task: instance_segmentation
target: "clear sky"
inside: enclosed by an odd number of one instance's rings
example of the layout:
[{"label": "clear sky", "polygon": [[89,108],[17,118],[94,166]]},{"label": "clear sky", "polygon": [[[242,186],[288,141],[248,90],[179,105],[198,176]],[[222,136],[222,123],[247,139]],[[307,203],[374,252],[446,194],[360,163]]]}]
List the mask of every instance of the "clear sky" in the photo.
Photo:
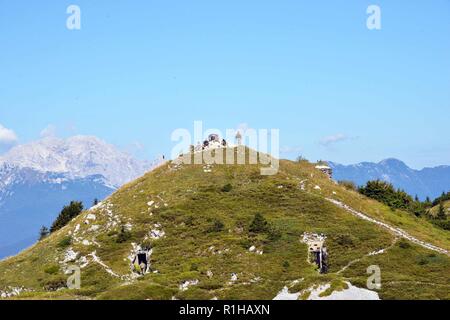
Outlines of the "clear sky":
[{"label": "clear sky", "polygon": [[[159,153],[169,154],[174,144],[169,135],[177,128],[192,129],[194,120],[202,120],[206,128],[235,128],[243,122],[254,128],[279,128],[285,159],[301,154],[310,160],[325,159],[343,163],[380,160],[395,156],[415,168],[450,163],[450,0],[293,1],[234,0],[218,1],[204,0],[180,1],[93,0],[50,1],[0,0],[0,136],[15,134],[19,143],[38,139],[41,131],[49,125],[62,137],[77,134],[95,135],[122,148],[133,150],[132,144],[142,145],[139,155],[150,158]],[[81,30],[66,29],[67,7],[76,3],[81,9]],[[368,30],[366,9],[371,3],[381,7],[381,30]],[[2,151],[7,143],[3,140]]]}]

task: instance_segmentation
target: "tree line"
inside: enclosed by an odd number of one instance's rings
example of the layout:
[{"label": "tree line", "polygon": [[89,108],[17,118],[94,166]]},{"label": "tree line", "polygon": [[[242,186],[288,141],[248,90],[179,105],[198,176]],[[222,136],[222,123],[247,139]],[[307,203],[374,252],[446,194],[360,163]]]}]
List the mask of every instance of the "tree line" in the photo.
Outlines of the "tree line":
[{"label": "tree line", "polygon": [[[82,212],[84,208],[83,203],[79,201],[71,201],[68,205],[64,206],[53,223],[50,228],[46,227],[47,226],[42,226],[39,233],[39,240],[41,240],[48,236],[48,235],[57,231],[65,226]],[[99,200],[95,199],[92,205],[97,205]]]},{"label": "tree line", "polygon": [[[446,230],[450,230],[450,222],[443,202],[450,200],[450,192],[444,193],[433,201],[432,202],[428,196],[425,201],[420,201],[416,194],[414,198],[403,190],[397,189],[390,183],[379,180],[375,180],[373,181],[369,181],[363,186],[357,187],[351,182],[345,181],[341,181],[340,184],[355,190],[364,195],[385,204],[395,211],[397,209],[406,211],[418,217],[426,218],[439,227]],[[435,213],[431,211],[431,208],[438,206]]]}]

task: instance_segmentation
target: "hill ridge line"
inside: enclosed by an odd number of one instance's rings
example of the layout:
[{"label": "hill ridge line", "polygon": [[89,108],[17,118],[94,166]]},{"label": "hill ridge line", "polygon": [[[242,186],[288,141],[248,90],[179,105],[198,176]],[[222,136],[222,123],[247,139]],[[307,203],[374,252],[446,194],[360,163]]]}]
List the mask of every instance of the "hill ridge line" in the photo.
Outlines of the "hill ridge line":
[{"label": "hill ridge line", "polygon": [[401,237],[406,239],[427,249],[444,254],[450,256],[448,250],[442,248],[434,245],[430,243],[420,240],[412,236],[400,228],[394,227],[386,223],[382,222],[356,210],[345,204],[340,201],[333,199],[324,197],[326,200],[343,209],[350,213],[359,218],[376,224],[380,226]]}]

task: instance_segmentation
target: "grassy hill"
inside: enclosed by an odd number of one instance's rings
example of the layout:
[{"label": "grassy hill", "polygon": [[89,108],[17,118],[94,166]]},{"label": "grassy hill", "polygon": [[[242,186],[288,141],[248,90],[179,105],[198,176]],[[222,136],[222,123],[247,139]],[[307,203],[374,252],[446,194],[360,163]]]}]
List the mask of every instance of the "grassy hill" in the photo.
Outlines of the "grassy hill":
[{"label": "grassy hill", "polygon": [[[22,292],[15,299],[272,299],[287,285],[291,293],[300,292],[299,298],[308,298],[308,289],[316,285],[332,285],[325,295],[343,288],[346,282],[365,288],[368,265],[379,265],[381,269],[382,287],[379,294],[382,299],[450,299],[450,259],[448,255],[430,250],[400,237],[385,228],[356,216],[326,199],[334,199],[389,225],[398,228],[418,239],[450,251],[450,234],[406,212],[396,211],[336,184],[306,161],[296,162],[281,160],[279,174],[272,176],[261,176],[259,165],[186,165],[175,162],[169,162],[122,188],[91,210],[84,212],[62,229],[16,256],[0,262],[0,293]],[[329,257],[329,274],[319,274],[316,267],[308,262],[308,248],[301,240],[304,232],[325,234]],[[151,248],[150,271],[143,276],[139,276],[129,268],[135,249],[138,245]],[[65,288],[67,276],[66,271],[69,265],[81,265],[81,289],[71,290]],[[250,232],[250,226],[256,213],[261,213],[271,226],[271,232]]]}]

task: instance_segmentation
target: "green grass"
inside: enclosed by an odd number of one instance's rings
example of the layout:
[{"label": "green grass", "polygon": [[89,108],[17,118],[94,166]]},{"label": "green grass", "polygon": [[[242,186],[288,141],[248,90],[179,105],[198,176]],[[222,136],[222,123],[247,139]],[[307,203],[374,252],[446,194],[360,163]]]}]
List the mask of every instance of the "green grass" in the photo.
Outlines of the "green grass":
[{"label": "green grass", "polygon": [[404,242],[398,242],[392,249],[388,250],[385,254],[366,258],[355,264],[352,268],[345,271],[344,276],[348,278],[355,285],[365,286],[367,277],[366,272],[367,266],[372,265],[379,265],[381,272],[381,280],[382,287],[380,291],[380,297],[383,299],[444,299],[446,300],[450,298],[450,266],[448,257],[440,254],[434,253],[410,243]]},{"label": "green grass", "polygon": [[[383,255],[364,258],[367,254],[390,246],[395,238],[387,231],[356,217],[326,201],[324,197],[334,197],[370,215],[399,227],[419,238],[450,249],[449,234],[427,222],[400,211],[394,212],[387,207],[334,183],[307,162],[281,161],[280,172],[274,176],[261,176],[258,165],[212,165],[212,173],[205,173],[202,165],[185,165],[176,170],[165,165],[121,188],[107,200],[114,206],[110,210],[122,220],[113,228],[95,233],[88,231],[93,223],[104,228],[110,221],[108,215],[97,210],[95,222],[85,225],[86,211],[63,228],[15,257],[0,262],[0,290],[9,286],[21,286],[34,290],[19,297],[26,299],[169,299],[173,297],[180,299],[271,299],[287,284],[303,278],[290,292],[298,292],[316,284],[332,283],[332,290],[342,290],[344,279],[365,287],[366,269],[370,264],[379,263],[387,280],[380,293],[383,298],[403,298],[409,290],[419,290],[413,297],[436,298],[449,298],[443,286],[448,279],[450,262],[448,257],[440,255],[430,256],[433,252],[411,245],[404,249],[398,244]],[[101,266],[91,261],[81,272],[81,290],[45,291],[67,277],[59,264],[69,246],[82,257],[94,252],[110,268],[119,275],[129,275],[131,271],[128,258],[133,243],[151,245],[153,252],[150,264],[153,272],[135,281],[123,280],[112,276]],[[307,263],[307,246],[300,241],[303,232],[325,233],[327,237],[330,274],[320,275],[314,266]],[[260,213],[277,234],[266,232],[249,232],[256,213]],[[158,223],[166,236],[159,240],[145,239]],[[80,234],[92,243],[87,245],[77,242],[73,234],[76,224],[80,224]],[[179,291],[179,285],[186,280],[199,280],[199,284],[184,291]],[[413,286],[411,281],[426,281],[436,284],[433,286]],[[335,274],[356,259],[361,259],[342,274]],[[262,256],[248,251],[251,245],[264,252]],[[307,179],[306,191],[300,190],[300,182]],[[124,231],[121,227],[128,223],[132,225],[131,231]],[[234,284],[230,281],[232,272],[239,276]],[[148,203],[152,201],[159,205],[149,210]],[[313,189],[318,184],[321,190]]]}]

